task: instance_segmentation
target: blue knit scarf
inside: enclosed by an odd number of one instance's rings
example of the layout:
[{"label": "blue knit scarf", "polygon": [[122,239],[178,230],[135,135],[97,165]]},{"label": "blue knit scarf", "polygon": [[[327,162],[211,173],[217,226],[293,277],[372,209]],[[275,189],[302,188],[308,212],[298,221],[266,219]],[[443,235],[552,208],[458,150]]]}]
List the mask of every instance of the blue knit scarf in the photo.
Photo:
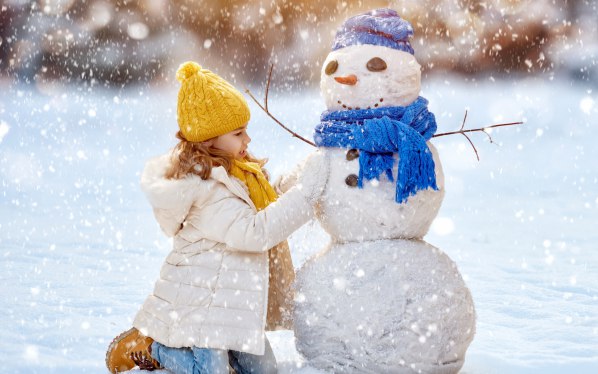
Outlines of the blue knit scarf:
[{"label": "blue knit scarf", "polygon": [[434,161],[426,142],[433,136],[437,127],[434,115],[427,108],[428,101],[420,96],[411,105],[404,107],[387,107],[372,109],[333,111],[324,111],[321,116],[321,123],[315,127],[314,141],[318,146],[329,147],[354,148],[359,150],[359,169],[358,184],[359,188],[363,188],[363,180],[378,179],[381,173],[385,172],[389,180],[393,181],[392,169],[394,165],[393,153],[398,153],[399,161],[395,200],[399,203],[405,202],[408,197],[415,194],[420,190],[431,188],[437,190]]}]

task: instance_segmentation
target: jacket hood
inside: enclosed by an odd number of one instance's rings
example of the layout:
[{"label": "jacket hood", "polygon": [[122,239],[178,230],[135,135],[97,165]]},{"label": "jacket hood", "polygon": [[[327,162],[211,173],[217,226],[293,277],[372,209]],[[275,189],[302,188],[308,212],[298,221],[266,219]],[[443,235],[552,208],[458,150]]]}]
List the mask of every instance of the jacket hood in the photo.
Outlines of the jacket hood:
[{"label": "jacket hood", "polygon": [[214,186],[215,180],[202,180],[199,176],[191,174],[181,179],[168,179],[164,176],[171,164],[171,154],[167,154],[149,160],[146,164],[141,177],[141,188],[152,206],[153,207],[155,216],[163,231],[169,236],[174,236],[180,229],[193,204],[202,196],[206,197]]}]

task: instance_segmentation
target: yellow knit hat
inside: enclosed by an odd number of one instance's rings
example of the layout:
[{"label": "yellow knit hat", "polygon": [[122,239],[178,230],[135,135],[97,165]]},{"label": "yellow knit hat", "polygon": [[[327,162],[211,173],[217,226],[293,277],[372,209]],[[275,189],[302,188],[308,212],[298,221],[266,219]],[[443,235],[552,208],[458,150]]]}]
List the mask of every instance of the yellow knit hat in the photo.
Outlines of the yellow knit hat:
[{"label": "yellow knit hat", "polygon": [[222,135],[246,125],[250,118],[249,106],[241,93],[221,77],[207,69],[203,69],[200,65],[194,62],[184,62],[177,71],[176,78],[181,84],[178,96],[177,117],[179,127],[186,140],[193,142],[201,142]]}]

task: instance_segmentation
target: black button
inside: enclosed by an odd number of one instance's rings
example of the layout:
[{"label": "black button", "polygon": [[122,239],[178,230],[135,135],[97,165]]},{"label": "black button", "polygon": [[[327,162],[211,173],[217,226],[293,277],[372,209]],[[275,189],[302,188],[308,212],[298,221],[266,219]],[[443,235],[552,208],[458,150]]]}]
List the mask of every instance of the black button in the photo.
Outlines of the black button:
[{"label": "black button", "polygon": [[358,176],[354,174],[350,174],[350,175],[346,177],[345,182],[348,186],[352,187],[356,187],[358,184]]},{"label": "black button", "polygon": [[359,150],[355,149],[350,149],[346,154],[346,159],[349,161],[351,161],[359,157]]}]

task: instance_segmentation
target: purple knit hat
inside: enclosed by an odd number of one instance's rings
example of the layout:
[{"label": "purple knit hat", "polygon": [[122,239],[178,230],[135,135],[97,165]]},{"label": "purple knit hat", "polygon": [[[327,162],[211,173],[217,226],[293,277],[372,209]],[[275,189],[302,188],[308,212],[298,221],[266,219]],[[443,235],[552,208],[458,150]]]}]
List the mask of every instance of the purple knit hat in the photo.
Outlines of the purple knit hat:
[{"label": "purple knit hat", "polygon": [[366,44],[383,46],[414,54],[414,51],[409,42],[409,38],[413,35],[413,29],[410,23],[400,17],[396,11],[386,8],[380,8],[347,19],[337,32],[335,38],[331,51],[354,45],[359,45]]}]

